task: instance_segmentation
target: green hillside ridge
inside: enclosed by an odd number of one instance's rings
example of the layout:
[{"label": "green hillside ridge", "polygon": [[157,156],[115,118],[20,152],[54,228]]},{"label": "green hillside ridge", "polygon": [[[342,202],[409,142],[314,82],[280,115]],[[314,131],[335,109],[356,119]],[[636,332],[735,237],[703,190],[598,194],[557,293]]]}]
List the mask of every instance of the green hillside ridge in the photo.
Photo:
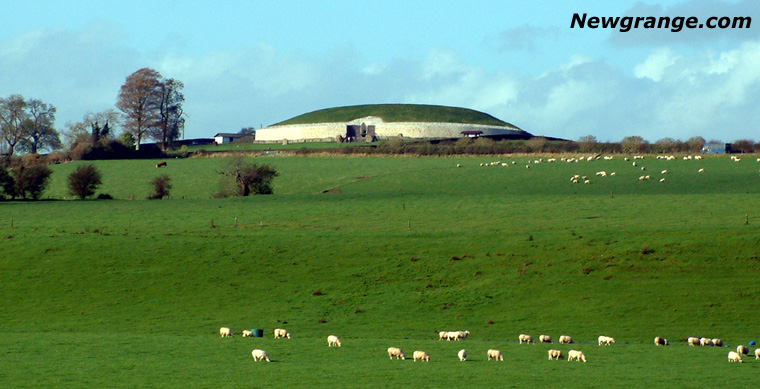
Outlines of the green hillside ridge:
[{"label": "green hillside ridge", "polygon": [[433,105],[401,104],[373,104],[369,105],[362,105],[328,108],[306,113],[273,125],[311,124],[318,123],[345,122],[364,117],[371,116],[381,117],[385,122],[423,122],[446,123],[476,124],[509,127],[520,130],[519,128],[510,123],[503,121],[485,113],[470,109],[464,108]]}]

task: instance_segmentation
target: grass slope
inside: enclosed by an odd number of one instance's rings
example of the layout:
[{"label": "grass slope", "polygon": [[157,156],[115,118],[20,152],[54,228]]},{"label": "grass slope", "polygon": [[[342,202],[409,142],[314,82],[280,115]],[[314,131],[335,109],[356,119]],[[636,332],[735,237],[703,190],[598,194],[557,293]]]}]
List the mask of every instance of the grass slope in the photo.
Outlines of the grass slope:
[{"label": "grass slope", "polygon": [[505,122],[485,113],[470,109],[444,106],[407,104],[374,104],[372,105],[363,105],[339,107],[324,109],[303,114],[274,125],[344,122],[368,116],[382,117],[385,122],[426,122],[465,123],[512,127],[517,128],[509,123]]},{"label": "grass slope", "polygon": [[[667,181],[637,181],[642,171],[621,160],[527,165],[527,158],[516,158],[510,167],[480,167],[483,158],[413,158],[257,157],[277,167],[281,174],[275,181],[275,195],[238,199],[210,199],[223,159],[170,160],[168,168],[157,171],[152,161],[97,161],[104,178],[103,189],[121,201],[47,201],[31,203],[0,203],[0,235],[3,255],[0,264],[0,365],[0,387],[266,386],[296,387],[420,385],[440,387],[463,381],[472,386],[514,385],[629,386],[632,379],[660,387],[704,385],[704,377],[692,372],[710,369],[710,384],[720,387],[753,380],[760,366],[752,360],[740,365],[726,363],[726,348],[690,348],[678,341],[688,336],[719,337],[732,347],[758,337],[754,324],[760,291],[757,283],[760,181],[755,163],[734,163],[723,157],[697,161],[642,160],[650,175],[668,168]],[[547,361],[547,345],[517,345],[518,333],[572,335],[590,360],[586,364]],[[174,200],[128,201],[130,194],[143,199],[142,187],[158,172],[169,174],[175,182]],[[387,360],[385,348],[398,345],[410,356],[415,349],[427,350],[433,360],[428,364]],[[218,327],[265,328],[265,339],[219,339]],[[64,176],[78,164],[56,165],[47,198],[64,194]],[[438,342],[436,330],[470,329],[472,336],[463,342]],[[254,348],[266,349],[275,362],[254,364],[249,352]],[[501,348],[507,361],[500,363],[484,361],[487,348]],[[271,340],[271,328],[285,327],[294,335],[292,340]],[[331,333],[341,336],[345,347],[328,350],[324,337]],[[614,336],[618,344],[605,348],[593,344],[599,334]],[[650,344],[654,336],[667,337],[674,346],[659,349]],[[589,175],[590,185],[569,183],[572,174]],[[460,348],[468,349],[472,360],[462,364],[455,357]],[[595,177],[598,170],[616,171],[615,177]]]}]

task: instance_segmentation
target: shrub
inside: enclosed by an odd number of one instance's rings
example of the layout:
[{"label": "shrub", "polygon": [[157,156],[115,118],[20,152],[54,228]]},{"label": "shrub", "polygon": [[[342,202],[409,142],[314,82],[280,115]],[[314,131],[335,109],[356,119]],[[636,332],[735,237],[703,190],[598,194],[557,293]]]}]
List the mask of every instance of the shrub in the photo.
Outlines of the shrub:
[{"label": "shrub", "polygon": [[86,165],[77,166],[76,170],[69,175],[68,180],[69,193],[74,196],[78,197],[80,199],[84,199],[94,194],[97,188],[102,182],[100,173],[94,165],[90,164]]},{"label": "shrub", "polygon": [[12,181],[4,183],[5,191],[13,198],[30,199],[37,200],[46,187],[52,172],[39,158],[31,157],[15,161],[11,167]]},{"label": "shrub", "polygon": [[160,175],[154,179],[151,183],[153,190],[153,194],[149,195],[148,199],[162,199],[169,196],[172,186],[170,177],[167,175]]},{"label": "shrub", "polygon": [[220,183],[221,190],[216,197],[243,196],[248,196],[252,194],[272,194],[273,192],[271,181],[279,174],[275,169],[267,165],[259,165],[255,163],[247,163],[242,156],[236,156],[231,159],[227,168],[219,172],[219,173],[225,176]]}]

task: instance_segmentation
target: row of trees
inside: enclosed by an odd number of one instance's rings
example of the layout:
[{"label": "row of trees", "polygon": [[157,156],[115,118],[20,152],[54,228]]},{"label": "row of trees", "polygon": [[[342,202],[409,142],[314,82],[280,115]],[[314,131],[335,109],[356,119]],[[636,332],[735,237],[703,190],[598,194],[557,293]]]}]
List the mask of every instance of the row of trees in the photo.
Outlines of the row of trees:
[{"label": "row of trees", "polygon": [[[9,156],[21,153],[34,154],[61,149],[65,146],[69,152],[74,151],[75,158],[87,153],[85,149],[97,148],[109,150],[120,147],[111,141],[118,141],[125,147],[139,149],[140,143],[145,139],[155,140],[165,152],[170,144],[181,136],[184,130],[185,116],[183,108],[184,96],[182,92],[184,85],[181,81],[164,77],[154,69],[143,68],[128,76],[118,94],[116,106],[117,110],[111,109],[96,113],[87,113],[81,122],[67,123],[66,128],[62,133],[66,143],[61,142],[61,135],[55,128],[56,107],[37,99],[26,99],[20,95],[16,94],[0,99],[0,148]],[[122,134],[117,136],[122,129]]]}]

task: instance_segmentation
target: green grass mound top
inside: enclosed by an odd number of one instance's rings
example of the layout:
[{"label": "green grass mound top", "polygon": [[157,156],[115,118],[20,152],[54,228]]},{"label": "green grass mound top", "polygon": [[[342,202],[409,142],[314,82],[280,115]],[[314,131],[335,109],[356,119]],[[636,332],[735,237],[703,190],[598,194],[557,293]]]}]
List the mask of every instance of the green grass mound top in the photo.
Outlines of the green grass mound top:
[{"label": "green grass mound top", "polygon": [[318,123],[347,122],[359,118],[370,116],[380,117],[386,122],[423,122],[446,123],[478,124],[508,127],[518,129],[518,127],[498,119],[488,114],[470,109],[454,107],[431,105],[401,104],[372,104],[329,108],[306,113],[276,124],[275,125],[309,124]]}]

